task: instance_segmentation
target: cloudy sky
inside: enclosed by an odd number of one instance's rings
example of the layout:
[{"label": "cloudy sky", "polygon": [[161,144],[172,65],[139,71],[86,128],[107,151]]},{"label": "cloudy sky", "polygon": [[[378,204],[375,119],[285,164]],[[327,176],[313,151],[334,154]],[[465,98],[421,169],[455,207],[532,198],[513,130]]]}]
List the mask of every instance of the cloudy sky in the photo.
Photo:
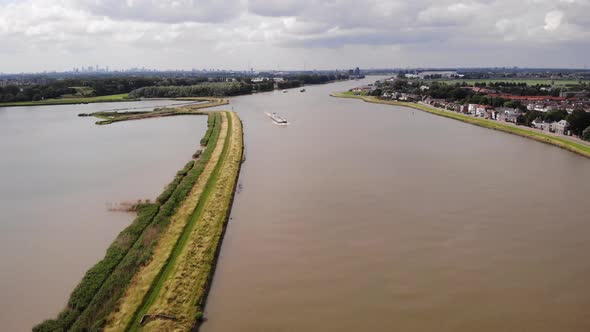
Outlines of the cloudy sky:
[{"label": "cloudy sky", "polygon": [[137,66],[164,69],[218,68],[227,69],[245,69],[250,66],[256,69],[327,69],[357,67],[452,67],[461,66],[582,67],[590,65],[590,0],[482,0],[464,1],[428,0],[0,0],[0,72],[67,70],[73,67],[93,65],[109,66],[113,69]]}]

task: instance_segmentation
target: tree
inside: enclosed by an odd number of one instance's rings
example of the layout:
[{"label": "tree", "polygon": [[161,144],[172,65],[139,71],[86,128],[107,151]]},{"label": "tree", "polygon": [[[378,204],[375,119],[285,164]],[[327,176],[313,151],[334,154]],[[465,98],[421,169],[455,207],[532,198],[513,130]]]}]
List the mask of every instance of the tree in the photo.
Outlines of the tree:
[{"label": "tree", "polygon": [[6,93],[4,96],[2,101],[5,102],[13,102],[15,98],[13,94],[9,93]]},{"label": "tree", "polygon": [[588,126],[582,133],[582,139],[588,141],[590,141],[590,126]]},{"label": "tree", "polygon": [[573,133],[577,135],[581,135],[584,130],[590,125],[590,113],[588,113],[583,110],[577,109],[572,112],[566,119],[570,125],[570,129]]},{"label": "tree", "polygon": [[381,96],[382,94],[382,90],[380,89],[376,89],[372,91],[371,91],[370,95],[373,96]]},{"label": "tree", "polygon": [[393,88],[396,90],[402,90],[403,88],[408,86],[408,81],[399,79],[397,80],[395,80],[393,84]]},{"label": "tree", "polygon": [[538,111],[531,110],[526,113],[524,120],[524,124],[528,126],[531,126],[532,122],[536,119],[542,116],[542,113]]},{"label": "tree", "polygon": [[546,122],[556,122],[560,121],[564,119],[568,116],[568,114],[566,110],[553,110],[546,112],[543,116],[543,120]]},{"label": "tree", "polygon": [[523,105],[522,104],[520,101],[516,100],[509,100],[504,102],[504,107],[519,109],[521,109]]},{"label": "tree", "polygon": [[18,101],[27,101],[27,99],[26,95],[20,92],[15,96],[15,100]]}]

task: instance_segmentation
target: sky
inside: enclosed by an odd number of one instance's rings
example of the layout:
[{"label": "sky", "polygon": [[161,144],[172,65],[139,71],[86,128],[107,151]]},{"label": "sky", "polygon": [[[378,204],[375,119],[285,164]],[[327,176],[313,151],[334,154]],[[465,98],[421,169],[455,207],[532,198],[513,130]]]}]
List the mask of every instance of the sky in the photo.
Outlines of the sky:
[{"label": "sky", "polygon": [[583,68],[590,65],[590,0],[484,0],[462,1],[434,0],[148,0],[0,0],[0,72],[8,73],[53,70],[70,70],[74,67],[99,65],[115,69],[137,67],[164,69],[191,69],[280,70],[366,68],[449,67],[540,67]]}]

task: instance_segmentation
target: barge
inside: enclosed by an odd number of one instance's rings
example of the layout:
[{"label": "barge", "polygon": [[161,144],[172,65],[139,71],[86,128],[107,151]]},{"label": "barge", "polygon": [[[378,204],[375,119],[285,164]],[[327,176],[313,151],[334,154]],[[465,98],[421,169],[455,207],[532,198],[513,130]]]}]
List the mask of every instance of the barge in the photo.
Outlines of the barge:
[{"label": "barge", "polygon": [[275,112],[271,113],[265,112],[266,115],[271,118],[272,121],[277,125],[285,126],[289,124],[287,120],[279,115]]}]

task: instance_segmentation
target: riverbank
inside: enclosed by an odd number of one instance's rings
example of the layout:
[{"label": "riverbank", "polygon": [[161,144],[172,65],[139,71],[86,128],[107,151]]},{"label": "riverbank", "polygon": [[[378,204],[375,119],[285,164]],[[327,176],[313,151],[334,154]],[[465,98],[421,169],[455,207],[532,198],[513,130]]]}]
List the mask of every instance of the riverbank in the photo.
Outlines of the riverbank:
[{"label": "riverbank", "polygon": [[331,97],[359,99],[371,103],[408,107],[445,117],[469,123],[490,129],[497,130],[536,140],[537,141],[557,146],[586,157],[590,158],[590,145],[580,143],[561,137],[537,132],[531,129],[524,127],[514,126],[496,121],[478,118],[454,112],[442,110],[426,105],[410,102],[404,102],[388,100],[382,100],[374,96],[360,96],[344,93],[332,93]]},{"label": "riverbank", "polygon": [[124,93],[126,94],[121,94],[91,97],[71,98],[60,98],[50,99],[35,101],[13,102],[4,102],[0,103],[0,107],[8,107],[31,106],[63,105],[78,104],[98,103],[107,102],[117,102],[136,101],[140,99],[129,98],[128,94]]},{"label": "riverbank", "polygon": [[[217,248],[220,244],[220,236],[213,235],[194,239],[192,234],[182,225],[189,224],[199,203],[208,198],[212,187],[217,188],[221,183],[225,184],[225,191],[221,195],[233,195],[238,172],[227,172],[227,168],[238,170],[242,151],[241,124],[236,114],[223,111],[204,113],[182,107],[177,109],[173,115],[192,114],[209,114],[209,129],[202,141],[206,144],[204,152],[196,152],[193,157],[165,189],[155,202],[140,207],[140,212],[135,221],[118,236],[107,252],[105,258],[87,272],[83,279],[73,292],[67,306],[55,319],[46,321],[35,327],[33,331],[76,330],[101,330],[108,324],[107,329],[121,330],[127,327],[117,315],[123,313],[123,319],[130,319],[137,311],[136,307],[126,311],[128,299],[132,299],[131,303],[144,304],[143,296],[152,286],[151,277],[160,276],[160,269],[164,264],[168,265],[170,256],[165,254],[168,248],[185,248],[180,243],[195,243],[200,247],[205,240],[205,246]],[[207,216],[227,216],[231,205],[229,201],[219,199],[217,190],[213,196],[218,205],[216,210],[207,210]],[[209,276],[215,260],[208,260],[208,268],[205,272],[198,270],[198,274]],[[222,223],[217,229],[223,231],[226,223]],[[233,181],[234,186],[227,186],[228,181]],[[218,100],[211,103],[222,103],[226,101]],[[138,286],[142,292],[134,293]],[[237,129],[241,135],[233,135]],[[226,161],[231,162],[231,166],[225,165]],[[214,242],[207,242],[211,239],[218,239]],[[231,140],[227,137],[240,137]],[[204,107],[198,104],[199,109]]]}]

